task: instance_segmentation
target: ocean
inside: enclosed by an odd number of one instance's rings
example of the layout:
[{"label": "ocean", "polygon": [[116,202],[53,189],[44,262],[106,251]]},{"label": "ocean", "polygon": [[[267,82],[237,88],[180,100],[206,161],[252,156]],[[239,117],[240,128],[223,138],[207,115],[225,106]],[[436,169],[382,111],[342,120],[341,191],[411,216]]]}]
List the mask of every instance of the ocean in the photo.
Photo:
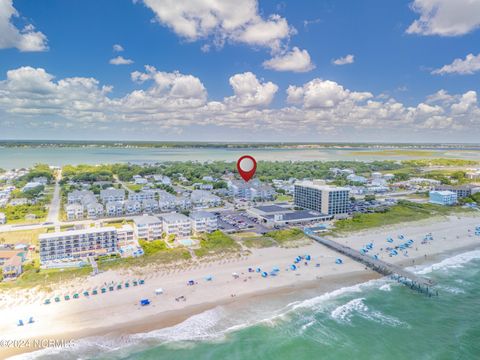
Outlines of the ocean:
[{"label": "ocean", "polygon": [[19,358],[46,360],[68,359],[197,360],[234,360],[273,359],[277,360],[346,359],[480,359],[480,249],[461,254],[440,259],[433,265],[425,265],[412,270],[437,281],[438,297],[427,297],[393,281],[385,278],[343,288],[321,295],[310,289],[279,298],[258,299],[248,304],[218,307],[194,316],[175,326],[146,333],[127,336],[121,339],[96,338],[79,341],[73,348],[66,350],[45,350],[23,356]]},{"label": "ocean", "polygon": [[480,156],[480,151],[472,149],[441,149],[427,150],[430,154],[423,156],[416,153],[388,153],[376,152],[371,149],[357,148],[294,149],[260,149],[256,148],[248,149],[214,148],[166,148],[86,147],[0,147],[0,168],[7,169],[26,167],[39,163],[45,163],[56,166],[85,164],[120,163],[130,162],[140,164],[167,161],[188,161],[192,160],[202,162],[219,160],[226,161],[235,161],[241,156],[247,154],[254,156],[258,160],[308,161],[317,160],[325,161],[346,160],[366,161],[381,160],[402,160],[422,158],[454,158],[472,160],[477,160]]}]

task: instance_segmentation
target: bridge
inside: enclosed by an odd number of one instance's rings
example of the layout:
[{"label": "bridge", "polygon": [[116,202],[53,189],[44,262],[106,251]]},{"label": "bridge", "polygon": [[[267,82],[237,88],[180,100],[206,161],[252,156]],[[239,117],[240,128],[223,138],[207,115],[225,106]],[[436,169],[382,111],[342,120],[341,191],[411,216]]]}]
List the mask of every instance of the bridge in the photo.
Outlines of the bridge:
[{"label": "bridge", "polygon": [[417,291],[424,292],[428,295],[431,296],[430,288],[436,284],[433,280],[419,276],[396,265],[374,258],[334,241],[317,236],[313,230],[309,228],[305,228],[304,233],[309,237],[321,244],[339,253],[349,257],[354,260],[361,263],[384,276],[390,276],[396,280],[408,286]]}]

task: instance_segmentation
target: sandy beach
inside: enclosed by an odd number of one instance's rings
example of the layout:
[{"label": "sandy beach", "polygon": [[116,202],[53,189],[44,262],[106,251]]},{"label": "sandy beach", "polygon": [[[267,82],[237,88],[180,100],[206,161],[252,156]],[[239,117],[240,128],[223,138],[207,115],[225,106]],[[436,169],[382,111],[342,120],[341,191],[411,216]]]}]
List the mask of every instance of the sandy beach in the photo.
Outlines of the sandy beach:
[{"label": "sandy beach", "polygon": [[[125,270],[109,271],[83,280],[79,283],[69,283],[49,294],[29,292],[19,296],[7,292],[0,294],[0,332],[2,339],[75,339],[113,333],[118,335],[142,332],[174,325],[193,315],[214,307],[247,300],[261,301],[263,296],[280,296],[284,293],[311,286],[325,292],[381,276],[348,258],[343,257],[319,244],[313,243],[294,248],[268,248],[254,250],[247,256],[188,265],[175,269],[145,270],[144,275]],[[377,254],[379,258],[406,266],[417,266],[434,260],[440,254],[453,254],[480,246],[480,237],[474,235],[475,226],[480,225],[480,217],[476,214],[437,218],[369,230],[332,238],[357,250],[369,243],[375,244],[369,254]],[[145,284],[113,291],[87,297],[80,295],[79,299],[63,300],[64,295],[100,287],[111,282],[124,282],[133,279],[145,279]],[[404,243],[407,239],[414,239],[414,244],[408,250],[408,254],[401,252],[396,256],[390,257],[386,248]],[[38,350],[38,348],[0,348],[0,359],[16,353]],[[306,266],[302,260],[296,272],[289,269],[296,256],[308,254],[313,258]],[[258,272],[248,272],[249,267],[254,269],[259,268],[269,273],[277,266],[280,270],[277,276],[262,277]],[[19,327],[17,323],[20,318],[26,323],[31,315],[36,322]],[[150,306],[140,307],[139,300],[147,297],[151,302]],[[434,239],[422,244],[422,240],[427,233],[432,233]],[[164,294],[154,295],[157,288],[163,288]],[[52,298],[58,295],[62,298],[61,302],[55,303]],[[42,304],[46,297],[53,300],[49,305]],[[387,236],[394,238],[394,243],[386,243]],[[341,256],[343,264],[336,264],[335,260]],[[195,285],[187,286],[188,280],[195,280]],[[398,239],[400,234],[404,234],[404,240]],[[206,280],[206,276],[213,276],[211,281]]]}]

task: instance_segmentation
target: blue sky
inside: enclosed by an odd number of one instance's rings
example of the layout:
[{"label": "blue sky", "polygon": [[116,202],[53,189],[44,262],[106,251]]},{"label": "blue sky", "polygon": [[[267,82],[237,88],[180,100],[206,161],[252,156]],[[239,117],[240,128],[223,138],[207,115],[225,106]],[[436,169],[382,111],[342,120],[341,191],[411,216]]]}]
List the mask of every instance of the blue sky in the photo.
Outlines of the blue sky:
[{"label": "blue sky", "polygon": [[143,0],[63,1],[59,0],[25,1],[0,0],[0,139],[75,139],[249,141],[477,141],[480,128],[480,112],[477,97],[480,81],[480,0],[350,1],[203,1]]}]

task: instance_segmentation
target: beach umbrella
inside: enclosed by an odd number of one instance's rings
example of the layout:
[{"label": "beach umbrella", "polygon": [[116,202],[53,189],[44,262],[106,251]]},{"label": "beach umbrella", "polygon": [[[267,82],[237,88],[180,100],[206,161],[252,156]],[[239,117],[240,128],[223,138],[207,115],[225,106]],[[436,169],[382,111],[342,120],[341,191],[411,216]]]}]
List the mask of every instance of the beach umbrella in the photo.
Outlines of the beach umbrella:
[{"label": "beach umbrella", "polygon": [[50,304],[51,303],[50,299],[45,299],[44,304]]},{"label": "beach umbrella", "polygon": [[257,268],[256,271],[258,273],[262,272],[261,271],[261,268]]},{"label": "beach umbrella", "polygon": [[150,304],[150,303],[149,299],[141,299],[140,304],[141,306],[145,306]]},{"label": "beach umbrella", "polygon": [[265,278],[266,277],[268,276],[268,273],[266,272],[262,272],[261,276]]},{"label": "beach umbrella", "polygon": [[139,279],[139,284],[142,285],[146,284],[145,283],[145,280],[141,279],[140,281]]},{"label": "beach umbrella", "polygon": [[155,291],[155,294],[158,295],[165,293],[163,292],[165,291],[161,288],[157,288]]},{"label": "beach umbrella", "polygon": [[93,295],[97,295],[98,293],[98,292],[95,288],[92,292]]},{"label": "beach umbrella", "polygon": [[70,301],[70,296],[69,295],[65,295],[64,298],[64,299],[68,301],[69,299]]},{"label": "beach umbrella", "polygon": [[342,259],[338,258],[337,258],[335,262],[337,263],[335,264],[342,264],[343,263]]},{"label": "beach umbrella", "polygon": [[280,270],[278,267],[274,267],[272,270],[272,271],[277,272],[281,271]]},{"label": "beach umbrella", "polygon": [[82,294],[87,297],[89,296],[89,292],[87,291],[86,291]]},{"label": "beach umbrella", "polygon": [[311,256],[310,255],[306,255],[305,258],[305,260],[310,261],[311,260]]},{"label": "beach umbrella", "polygon": [[297,269],[296,265],[292,264],[290,267],[291,270],[295,271]]},{"label": "beach umbrella", "polygon": [[79,298],[79,294],[77,293],[76,292],[73,296],[74,299],[78,299]]}]

